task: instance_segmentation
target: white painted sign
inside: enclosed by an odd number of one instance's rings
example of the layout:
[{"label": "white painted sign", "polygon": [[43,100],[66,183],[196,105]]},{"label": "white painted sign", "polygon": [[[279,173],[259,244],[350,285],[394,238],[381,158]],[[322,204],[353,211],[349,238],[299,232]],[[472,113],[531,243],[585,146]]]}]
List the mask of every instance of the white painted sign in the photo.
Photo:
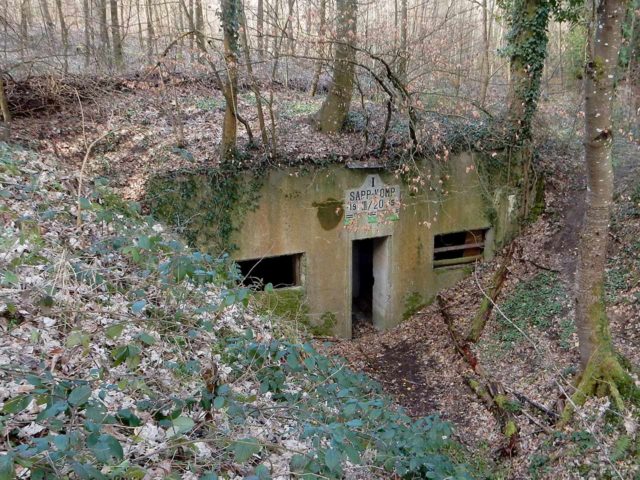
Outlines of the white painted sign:
[{"label": "white painted sign", "polygon": [[359,188],[345,191],[345,225],[349,224],[360,215],[366,215],[368,223],[379,223],[385,221],[395,221],[399,219],[400,203],[400,185],[385,185],[378,174],[372,174],[367,177],[363,184]]}]

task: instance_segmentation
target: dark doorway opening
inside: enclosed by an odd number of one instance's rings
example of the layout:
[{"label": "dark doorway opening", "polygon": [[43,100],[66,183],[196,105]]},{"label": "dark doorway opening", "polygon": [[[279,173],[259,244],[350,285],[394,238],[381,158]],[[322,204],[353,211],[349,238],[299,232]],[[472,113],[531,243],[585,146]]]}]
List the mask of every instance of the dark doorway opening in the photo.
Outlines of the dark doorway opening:
[{"label": "dark doorway opening", "polygon": [[353,336],[357,336],[371,329],[374,324],[374,318],[383,315],[381,304],[385,303],[384,296],[387,292],[385,286],[385,277],[387,273],[387,257],[384,247],[387,237],[380,237],[353,241],[352,252],[352,306],[351,315]]},{"label": "dark doorway opening", "polygon": [[352,258],[352,322],[354,330],[368,324],[372,324],[373,302],[373,287],[374,283],[373,264],[373,239],[365,239],[353,241]]},{"label": "dark doorway opening", "polygon": [[256,290],[262,290],[269,282],[275,288],[283,288],[297,286],[301,285],[300,265],[301,265],[302,254],[294,254],[292,255],[287,255],[240,261],[236,262],[240,268],[240,271],[243,278],[243,285],[248,286]]}]

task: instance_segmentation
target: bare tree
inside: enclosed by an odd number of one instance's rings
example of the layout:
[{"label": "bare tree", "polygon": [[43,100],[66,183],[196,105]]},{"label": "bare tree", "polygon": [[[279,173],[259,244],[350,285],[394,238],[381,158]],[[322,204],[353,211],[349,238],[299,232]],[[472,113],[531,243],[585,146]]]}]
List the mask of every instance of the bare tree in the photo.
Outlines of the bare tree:
[{"label": "bare tree", "polygon": [[490,79],[491,72],[490,55],[490,47],[491,31],[492,15],[489,14],[488,0],[482,0],[482,49],[481,72],[481,79],[482,80],[479,104],[484,107],[486,102]]},{"label": "bare tree", "polygon": [[265,122],[262,98],[257,80],[254,75],[247,32],[247,22],[245,10],[243,5],[240,17],[241,25],[241,29],[240,29],[245,63],[246,63],[247,72],[251,83],[251,88],[255,96],[256,106],[261,137],[265,149],[271,150]]},{"label": "bare tree", "polygon": [[195,25],[196,29],[204,35],[205,34],[204,30],[205,26],[204,15],[203,11],[202,0],[195,0]]},{"label": "bare tree", "polygon": [[30,0],[21,0],[20,5],[20,49],[23,56],[25,55],[25,50],[28,49],[30,44],[29,39],[29,35],[31,19],[31,7]]},{"label": "bare tree", "polygon": [[121,69],[123,65],[123,50],[120,27],[120,24],[118,16],[118,0],[110,0],[111,28],[113,47],[114,62],[117,69]]},{"label": "bare tree", "polygon": [[356,0],[337,0],[337,42],[333,72],[333,80],[328,94],[317,115],[318,128],[324,132],[337,132],[341,130],[350,108],[354,83],[354,74],[355,50],[354,46],[356,39],[357,4]]},{"label": "bare tree", "polygon": [[401,0],[400,19],[400,49],[398,61],[398,76],[402,81],[406,83],[407,79],[408,59],[409,55],[408,48],[408,11],[407,0]]},{"label": "bare tree", "polygon": [[258,0],[257,5],[256,21],[257,43],[257,51],[258,55],[261,60],[264,58],[264,49],[265,45],[264,40],[264,0]]},{"label": "bare tree", "polygon": [[44,24],[45,33],[50,44],[53,48],[55,45],[54,40],[53,29],[55,25],[52,18],[48,5],[47,0],[40,0],[39,4]]},{"label": "bare tree", "polygon": [[83,51],[85,60],[84,62],[85,70],[89,67],[92,49],[93,47],[91,39],[92,26],[89,0],[83,0],[84,33],[84,47]]},{"label": "bare tree", "polygon": [[588,56],[585,72],[584,92],[586,121],[585,126],[585,153],[588,186],[586,200],[586,207],[580,241],[576,299],[576,318],[580,350],[580,359],[583,370],[574,400],[578,404],[584,402],[587,396],[597,394],[608,394],[620,410],[624,407],[623,398],[633,396],[640,400],[640,392],[620,362],[612,343],[604,298],[605,269],[611,209],[613,202],[613,180],[612,147],[614,131],[612,123],[612,103],[614,95],[614,79],[622,39],[621,28],[626,9],[627,0],[601,0],[595,13],[595,34],[589,36]]},{"label": "bare tree", "polygon": [[318,53],[317,51],[318,59],[315,65],[314,76],[312,82],[310,93],[313,98],[317,92],[318,86],[323,63],[325,39],[326,35],[326,14],[327,0],[320,0],[318,38]]},{"label": "bare tree", "polygon": [[65,16],[62,4],[62,0],[55,0],[57,13],[60,25],[61,40],[63,48],[63,68],[65,74],[68,70],[68,62],[69,40],[69,33],[67,25],[65,20]]},{"label": "bare tree", "polygon": [[110,51],[110,42],[108,30],[107,15],[107,5],[106,0],[96,0],[98,9],[100,29],[100,44],[101,58],[105,63],[109,64],[111,60]]},{"label": "bare tree", "polygon": [[146,0],[146,6],[147,28],[147,60],[151,63],[154,55],[155,35],[154,27],[153,10],[152,0]]},{"label": "bare tree", "polygon": [[295,41],[293,31],[293,20],[294,14],[295,0],[288,0],[287,21],[286,23],[287,27],[286,31],[288,42],[288,54],[291,56],[295,55]]}]

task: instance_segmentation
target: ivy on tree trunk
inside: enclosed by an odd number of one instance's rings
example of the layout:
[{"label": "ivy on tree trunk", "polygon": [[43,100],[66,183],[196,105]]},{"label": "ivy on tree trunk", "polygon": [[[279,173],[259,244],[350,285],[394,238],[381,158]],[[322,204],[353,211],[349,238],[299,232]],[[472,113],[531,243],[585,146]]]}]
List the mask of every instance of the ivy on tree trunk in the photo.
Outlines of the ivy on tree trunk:
[{"label": "ivy on tree trunk", "polygon": [[541,79],[547,51],[548,35],[547,28],[552,7],[548,0],[513,0],[508,9],[508,19],[510,30],[507,37],[508,45],[505,52],[510,57],[510,72],[511,78],[508,97],[508,121],[513,130],[516,143],[521,143],[530,138],[532,120],[537,108],[541,87]]},{"label": "ivy on tree trunk", "polygon": [[236,116],[237,100],[238,68],[238,49],[240,14],[240,9],[239,0],[222,0],[221,5],[222,9],[221,14],[223,33],[223,40],[226,69],[226,77],[224,85],[224,94],[226,102],[221,145],[221,153],[224,161],[234,157],[236,152],[237,122]]}]

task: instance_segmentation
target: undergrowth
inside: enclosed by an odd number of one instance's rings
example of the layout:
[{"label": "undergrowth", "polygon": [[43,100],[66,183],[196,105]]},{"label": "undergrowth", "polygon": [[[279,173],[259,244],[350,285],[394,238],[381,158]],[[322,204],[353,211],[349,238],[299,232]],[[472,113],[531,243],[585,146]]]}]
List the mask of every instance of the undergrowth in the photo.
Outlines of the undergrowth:
[{"label": "undergrowth", "polygon": [[150,217],[142,216],[138,204],[123,202],[101,181],[82,200],[82,225],[76,227],[77,197],[61,181],[65,175],[53,159],[0,145],[0,191],[3,198],[0,267],[0,419],[1,434],[0,477],[108,479],[123,478],[230,478],[265,479],[285,474],[305,478],[348,478],[366,471],[369,478],[472,478],[472,469],[463,463],[468,454],[453,438],[451,426],[436,417],[412,419],[386,396],[375,381],[346,367],[344,361],[319,354],[310,345],[295,340],[302,334],[276,318],[260,318],[248,309],[251,292],[239,284],[239,272],[227,256],[216,257],[195,251]]},{"label": "undergrowth", "polygon": [[[533,329],[543,331],[552,327],[554,318],[558,316],[563,312],[567,297],[564,287],[556,274],[544,272],[537,275],[527,281],[519,283],[515,289],[500,308],[508,320],[501,315],[496,314],[499,324],[499,329],[497,333],[497,338],[505,347],[510,348],[524,338],[522,332],[526,333]],[[566,319],[559,323],[558,332],[561,344],[568,348],[568,340],[572,335],[574,328],[573,321]]]}]

